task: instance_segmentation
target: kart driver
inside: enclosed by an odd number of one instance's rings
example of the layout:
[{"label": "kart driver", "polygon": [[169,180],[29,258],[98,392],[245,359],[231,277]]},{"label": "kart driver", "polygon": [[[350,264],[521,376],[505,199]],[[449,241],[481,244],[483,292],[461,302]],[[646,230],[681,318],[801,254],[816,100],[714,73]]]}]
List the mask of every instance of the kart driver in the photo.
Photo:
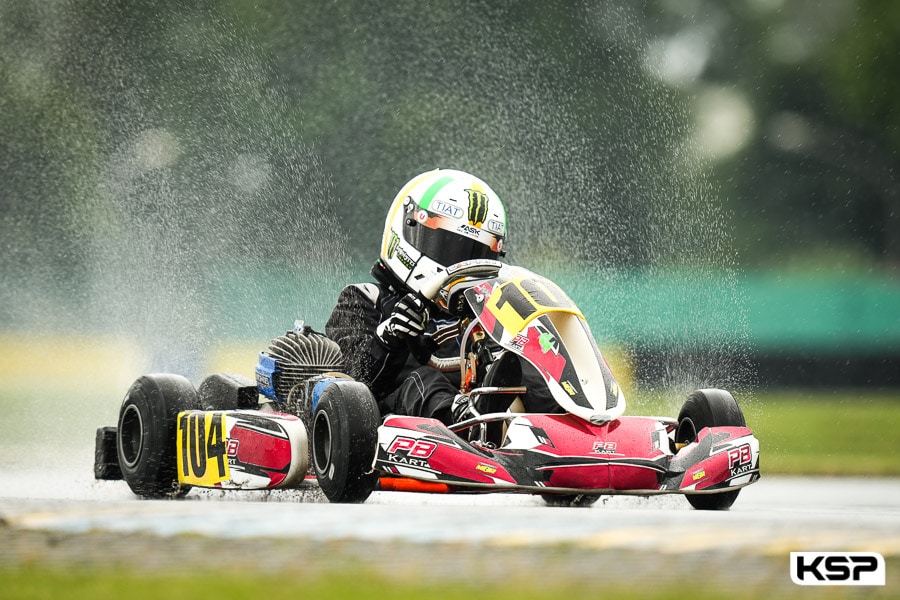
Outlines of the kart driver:
[{"label": "kart driver", "polygon": [[[419,294],[422,284],[452,264],[471,259],[498,259],[501,255],[507,226],[504,206],[494,191],[480,178],[458,170],[439,169],[419,174],[399,191],[387,214],[379,259],[371,270],[376,283],[352,284],[343,289],[326,326],[326,335],[340,345],[346,374],[370,387],[382,415],[393,414],[436,418],[448,425],[473,416],[468,399],[459,394],[460,372],[442,372],[426,364],[431,355],[442,357],[459,356],[460,320],[442,311]],[[538,372],[527,362],[507,353],[503,369],[489,372],[481,385],[525,385],[529,391],[521,398],[528,412],[560,412]]]}]

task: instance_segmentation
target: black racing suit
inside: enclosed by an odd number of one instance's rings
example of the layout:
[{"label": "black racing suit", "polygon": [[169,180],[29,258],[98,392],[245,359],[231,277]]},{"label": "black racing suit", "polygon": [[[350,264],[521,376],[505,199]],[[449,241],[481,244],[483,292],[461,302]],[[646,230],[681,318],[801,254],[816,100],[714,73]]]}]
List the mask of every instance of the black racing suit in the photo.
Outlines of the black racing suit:
[{"label": "black racing suit", "polygon": [[[393,347],[386,346],[376,335],[376,327],[391,315],[395,305],[408,291],[379,261],[371,271],[378,283],[353,284],[344,288],[326,324],[326,335],[338,344],[342,352],[346,374],[368,386],[372,392],[382,415],[394,414],[437,418],[446,424],[451,424],[451,404],[460,387],[459,372],[443,373],[425,364],[431,354],[441,357],[459,356],[459,337],[455,336],[436,349],[422,344],[420,338],[414,338]],[[553,399],[536,369],[521,360],[523,368],[521,385],[527,386],[529,393],[522,398],[527,412],[559,412],[560,408]],[[432,305],[425,332],[432,333],[458,324],[458,318],[436,311]]]}]

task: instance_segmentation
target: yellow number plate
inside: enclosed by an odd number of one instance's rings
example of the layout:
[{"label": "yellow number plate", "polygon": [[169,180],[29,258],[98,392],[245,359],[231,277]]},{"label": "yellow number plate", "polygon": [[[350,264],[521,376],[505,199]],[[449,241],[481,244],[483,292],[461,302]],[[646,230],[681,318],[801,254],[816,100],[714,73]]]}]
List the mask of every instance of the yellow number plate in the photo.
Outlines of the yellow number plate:
[{"label": "yellow number plate", "polygon": [[178,414],[177,450],[178,464],[178,479],[180,483],[208,487],[230,479],[229,467],[227,457],[226,423],[224,413],[215,411],[186,411]]}]

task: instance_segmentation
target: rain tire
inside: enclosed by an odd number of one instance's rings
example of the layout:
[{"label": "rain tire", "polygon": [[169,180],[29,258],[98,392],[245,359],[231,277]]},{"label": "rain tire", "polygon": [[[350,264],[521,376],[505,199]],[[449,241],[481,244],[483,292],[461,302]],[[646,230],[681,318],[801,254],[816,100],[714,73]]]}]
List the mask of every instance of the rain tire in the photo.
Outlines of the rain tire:
[{"label": "rain tire", "polygon": [[329,384],[322,393],[314,410],[312,422],[312,461],[318,484],[331,503],[363,503],[377,486],[378,474],[372,470],[377,448],[377,429],[380,423],[380,414],[370,390],[363,383],[352,381],[340,381]]},{"label": "rain tire", "polygon": [[178,482],[176,448],[178,412],[199,408],[195,387],[184,377],[171,374],[154,374],[140,377],[134,382],[123,400],[118,421],[116,445],[119,465],[123,477],[135,494],[145,498],[171,498],[183,496],[189,491],[190,486],[180,486]]},{"label": "rain tire", "polygon": [[[719,389],[704,389],[691,392],[679,413],[675,439],[676,443],[689,443],[696,439],[698,433],[705,427],[732,426],[746,427],[744,415],[730,392]],[[732,506],[739,494],[740,489],[707,494],[686,494],[687,500],[696,510],[726,510]]]}]

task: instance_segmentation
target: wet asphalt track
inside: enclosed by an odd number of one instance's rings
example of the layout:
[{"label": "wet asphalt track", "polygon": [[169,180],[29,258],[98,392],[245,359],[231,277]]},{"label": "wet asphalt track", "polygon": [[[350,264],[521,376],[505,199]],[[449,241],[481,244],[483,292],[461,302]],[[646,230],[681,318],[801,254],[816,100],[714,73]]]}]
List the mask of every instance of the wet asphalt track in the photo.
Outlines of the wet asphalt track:
[{"label": "wet asphalt track", "polygon": [[[457,570],[482,564],[476,556],[503,556],[508,569],[528,572],[530,563],[546,564],[551,552],[562,577],[568,569],[579,576],[600,577],[595,567],[586,572],[584,562],[595,565],[612,556],[632,566],[601,575],[625,580],[646,576],[659,577],[717,563],[723,568],[703,571],[714,580],[732,581],[728,570],[737,565],[745,582],[768,582],[768,589],[790,589],[788,558],[791,551],[878,551],[888,560],[888,587],[900,584],[899,574],[891,572],[900,553],[900,479],[762,477],[761,481],[744,489],[731,511],[721,512],[694,511],[680,495],[640,498],[623,496],[607,497],[590,508],[549,508],[537,497],[507,494],[454,496],[375,492],[365,505],[328,505],[315,488],[280,492],[223,492],[196,489],[180,501],[147,501],[134,498],[124,482],[97,482],[87,478],[67,480],[19,471],[0,471],[0,517],[6,550],[0,550],[0,563],[21,562],[25,554],[42,552],[30,547],[38,534],[69,540],[94,535],[91,546],[119,538],[156,540],[169,550],[189,540],[207,540],[211,547],[244,543],[263,547],[252,552],[273,556],[287,543],[294,552],[327,546],[379,570],[403,557],[404,565],[434,560],[433,549],[452,549],[453,562],[439,561],[453,578]],[[72,560],[88,560],[76,548]],[[123,561],[121,550],[114,560]]]}]

